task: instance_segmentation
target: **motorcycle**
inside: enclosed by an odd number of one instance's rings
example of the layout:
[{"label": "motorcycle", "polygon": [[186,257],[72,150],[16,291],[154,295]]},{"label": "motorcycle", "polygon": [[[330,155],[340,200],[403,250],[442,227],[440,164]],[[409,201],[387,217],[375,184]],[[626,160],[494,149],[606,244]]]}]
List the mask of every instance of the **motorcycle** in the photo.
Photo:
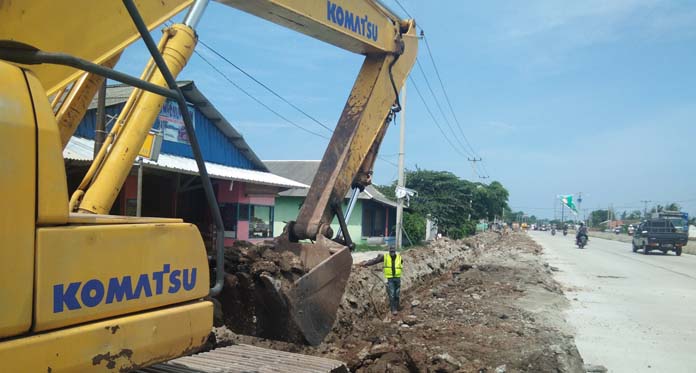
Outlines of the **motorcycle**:
[{"label": "motorcycle", "polygon": [[579,249],[584,249],[587,244],[587,237],[583,235],[584,236],[580,236],[576,243]]},{"label": "motorcycle", "polygon": [[556,234],[556,232],[555,228],[552,228],[551,230],[551,234],[554,235]]},{"label": "motorcycle", "polygon": [[563,231],[563,236],[567,236],[568,231],[569,230],[565,229]]}]

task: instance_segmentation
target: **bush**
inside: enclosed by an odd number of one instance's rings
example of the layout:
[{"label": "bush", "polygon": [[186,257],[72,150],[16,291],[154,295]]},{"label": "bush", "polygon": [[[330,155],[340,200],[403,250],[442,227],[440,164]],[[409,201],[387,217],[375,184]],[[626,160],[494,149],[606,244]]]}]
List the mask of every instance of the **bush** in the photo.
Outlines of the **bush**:
[{"label": "bush", "polygon": [[473,221],[468,221],[463,224],[462,229],[464,236],[470,236],[475,234],[476,232],[476,223]]},{"label": "bush", "polygon": [[426,221],[424,217],[417,213],[408,212],[404,212],[403,221],[403,228],[406,233],[408,237],[403,241],[408,243],[408,239],[412,240],[414,245],[418,244],[425,239]]},{"label": "bush", "polygon": [[467,221],[460,227],[450,228],[447,232],[447,237],[454,239],[459,239],[476,234],[476,226],[475,222],[471,221]]},{"label": "bush", "polygon": [[387,247],[382,245],[369,245],[365,243],[359,243],[358,245],[357,243],[354,252],[359,252],[378,251],[383,251],[387,250]]},{"label": "bush", "polygon": [[465,232],[462,229],[458,228],[450,228],[447,232],[447,237],[448,237],[455,240],[463,238],[465,236]]}]

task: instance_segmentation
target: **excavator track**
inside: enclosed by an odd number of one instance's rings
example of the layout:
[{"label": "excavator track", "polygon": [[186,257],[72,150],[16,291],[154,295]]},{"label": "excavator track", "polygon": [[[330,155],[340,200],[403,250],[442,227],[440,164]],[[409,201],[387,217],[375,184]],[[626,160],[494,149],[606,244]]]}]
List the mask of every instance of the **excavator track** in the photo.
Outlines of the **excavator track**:
[{"label": "excavator track", "polygon": [[139,373],[268,373],[286,372],[321,373],[349,373],[348,368],[344,363],[336,360],[268,349],[242,344],[214,349],[206,352],[180,358],[135,371]]}]

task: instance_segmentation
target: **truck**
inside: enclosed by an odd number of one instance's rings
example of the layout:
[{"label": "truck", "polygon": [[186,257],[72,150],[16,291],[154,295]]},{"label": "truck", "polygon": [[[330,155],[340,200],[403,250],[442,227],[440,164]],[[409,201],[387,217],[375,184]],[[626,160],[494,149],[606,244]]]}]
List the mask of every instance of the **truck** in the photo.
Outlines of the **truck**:
[{"label": "truck", "polygon": [[674,226],[671,220],[666,218],[653,218],[644,221],[638,226],[634,233],[632,240],[632,249],[634,253],[640,250],[646,255],[655,250],[661,251],[665,254],[672,250],[679,257],[682,253],[682,249],[687,243],[689,234]]},{"label": "truck", "polygon": [[683,231],[688,233],[688,225],[689,217],[688,213],[684,212],[676,211],[660,211],[655,217],[663,218],[671,221],[674,227],[678,230]]},{"label": "truck", "polygon": [[[71,1],[33,0],[0,3],[0,171],[4,177],[0,187],[0,358],[3,372],[78,372],[134,370],[195,352],[205,343],[212,329],[214,301],[225,287],[224,226],[187,104],[175,78],[193,55],[198,39],[196,31],[209,0],[107,1],[79,0]],[[288,285],[267,277],[256,278],[259,307],[244,308],[251,314],[232,315],[252,320],[277,339],[317,346],[331,329],[352,268],[352,242],[346,226],[350,210],[342,212],[343,199],[352,188],[351,206],[361,190],[370,184],[374,163],[392,117],[400,110],[399,93],[415,62],[419,40],[414,19],[402,19],[377,0],[220,0],[223,4],[365,57],[299,214],[274,242],[274,250],[300,258],[302,276]],[[198,169],[201,185],[216,228],[214,247],[208,252],[197,227],[178,218],[157,218],[108,215],[166,98],[177,102]],[[78,187],[69,194],[62,152],[105,78],[135,87]],[[139,78],[113,69],[126,47],[142,39],[150,55]],[[149,33],[182,12],[186,12],[183,21],[166,26],[158,44]],[[337,217],[343,233],[334,236],[330,223]],[[226,370],[224,363],[211,362],[218,371]]]}]

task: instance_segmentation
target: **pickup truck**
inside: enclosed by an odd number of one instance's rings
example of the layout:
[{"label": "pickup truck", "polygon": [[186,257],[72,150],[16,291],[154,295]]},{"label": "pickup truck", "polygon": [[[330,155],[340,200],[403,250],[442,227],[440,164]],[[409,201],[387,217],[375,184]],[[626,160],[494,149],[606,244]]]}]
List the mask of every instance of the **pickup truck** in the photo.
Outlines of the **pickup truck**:
[{"label": "pickup truck", "polygon": [[646,256],[651,250],[660,250],[665,254],[669,251],[674,251],[677,256],[680,256],[682,252],[682,247],[686,245],[688,240],[688,235],[684,232],[674,227],[670,220],[662,218],[649,219],[640,224],[634,233],[632,241],[633,253],[641,249]]}]

